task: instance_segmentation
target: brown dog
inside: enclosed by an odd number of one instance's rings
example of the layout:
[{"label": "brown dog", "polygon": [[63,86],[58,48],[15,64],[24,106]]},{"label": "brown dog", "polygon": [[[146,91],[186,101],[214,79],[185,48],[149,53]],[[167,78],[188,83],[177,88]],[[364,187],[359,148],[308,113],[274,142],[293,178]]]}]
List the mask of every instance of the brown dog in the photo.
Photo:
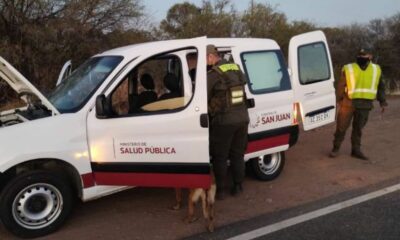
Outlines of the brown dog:
[{"label": "brown dog", "polygon": [[[206,226],[209,232],[214,232],[214,205],[215,201],[216,189],[215,179],[212,173],[212,183],[209,189],[199,188],[195,188],[189,189],[188,204],[188,214],[185,220],[187,223],[191,223],[197,220],[198,218],[194,216],[194,211],[195,205],[201,198],[203,214],[207,224]],[[176,204],[173,208],[175,210],[179,210],[182,206],[182,188],[175,188]]]}]

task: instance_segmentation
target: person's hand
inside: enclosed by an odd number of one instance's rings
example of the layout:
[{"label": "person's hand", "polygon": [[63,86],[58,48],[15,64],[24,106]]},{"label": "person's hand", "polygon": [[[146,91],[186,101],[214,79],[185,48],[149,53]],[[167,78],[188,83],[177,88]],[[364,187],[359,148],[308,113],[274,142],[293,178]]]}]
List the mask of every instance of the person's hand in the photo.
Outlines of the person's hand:
[{"label": "person's hand", "polygon": [[383,114],[384,113],[387,106],[388,106],[387,102],[381,102],[380,104],[381,110],[381,114]]}]

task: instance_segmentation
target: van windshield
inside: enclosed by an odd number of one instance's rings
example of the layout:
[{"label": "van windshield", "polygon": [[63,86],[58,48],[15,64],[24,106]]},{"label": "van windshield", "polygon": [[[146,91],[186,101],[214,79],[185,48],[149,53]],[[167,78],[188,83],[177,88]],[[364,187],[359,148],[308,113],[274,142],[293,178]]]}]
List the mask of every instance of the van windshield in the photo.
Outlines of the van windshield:
[{"label": "van windshield", "polygon": [[85,104],[111,72],[115,69],[118,64],[122,61],[123,57],[119,56],[106,56],[104,57],[93,57],[79,67],[68,77],[60,84],[56,88],[48,97],[51,103],[62,113],[78,111]]}]

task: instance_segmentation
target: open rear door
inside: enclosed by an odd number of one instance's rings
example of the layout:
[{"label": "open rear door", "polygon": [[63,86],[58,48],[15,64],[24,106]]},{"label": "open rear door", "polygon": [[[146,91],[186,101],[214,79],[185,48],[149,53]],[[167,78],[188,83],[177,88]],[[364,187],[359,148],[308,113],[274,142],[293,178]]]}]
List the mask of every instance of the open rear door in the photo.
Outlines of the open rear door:
[{"label": "open rear door", "polygon": [[288,60],[292,75],[291,77],[295,96],[295,101],[299,104],[304,130],[309,130],[334,122],[336,110],[336,99],[334,85],[334,77],[332,64],[329,50],[325,35],[322,31],[315,31],[295,36],[290,40],[289,49],[289,56]]}]

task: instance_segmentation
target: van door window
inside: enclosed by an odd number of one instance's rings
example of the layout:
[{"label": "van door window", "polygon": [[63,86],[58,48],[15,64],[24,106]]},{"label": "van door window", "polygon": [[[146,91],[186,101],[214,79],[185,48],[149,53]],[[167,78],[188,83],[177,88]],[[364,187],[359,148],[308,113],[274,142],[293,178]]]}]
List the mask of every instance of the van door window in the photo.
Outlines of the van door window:
[{"label": "van door window", "polygon": [[[190,92],[186,93],[184,89],[184,77],[181,60],[178,56],[171,54],[167,54],[149,59],[145,61],[131,71],[111,94],[111,108],[116,117],[120,116],[136,114],[147,114],[164,112],[174,110],[183,109],[188,103],[193,94]],[[187,82],[191,82],[188,78]]]},{"label": "van door window", "polygon": [[291,88],[289,76],[282,56],[280,51],[264,51],[260,52],[250,52],[242,53],[241,56],[245,72],[247,76],[249,83],[249,88],[252,94],[259,94],[276,92],[281,91],[290,90]]},{"label": "van door window", "polygon": [[298,52],[299,64],[299,68],[300,84],[309,84],[330,79],[330,71],[328,58],[326,48],[324,43],[318,42],[319,43],[314,43],[302,46],[299,47]]}]

